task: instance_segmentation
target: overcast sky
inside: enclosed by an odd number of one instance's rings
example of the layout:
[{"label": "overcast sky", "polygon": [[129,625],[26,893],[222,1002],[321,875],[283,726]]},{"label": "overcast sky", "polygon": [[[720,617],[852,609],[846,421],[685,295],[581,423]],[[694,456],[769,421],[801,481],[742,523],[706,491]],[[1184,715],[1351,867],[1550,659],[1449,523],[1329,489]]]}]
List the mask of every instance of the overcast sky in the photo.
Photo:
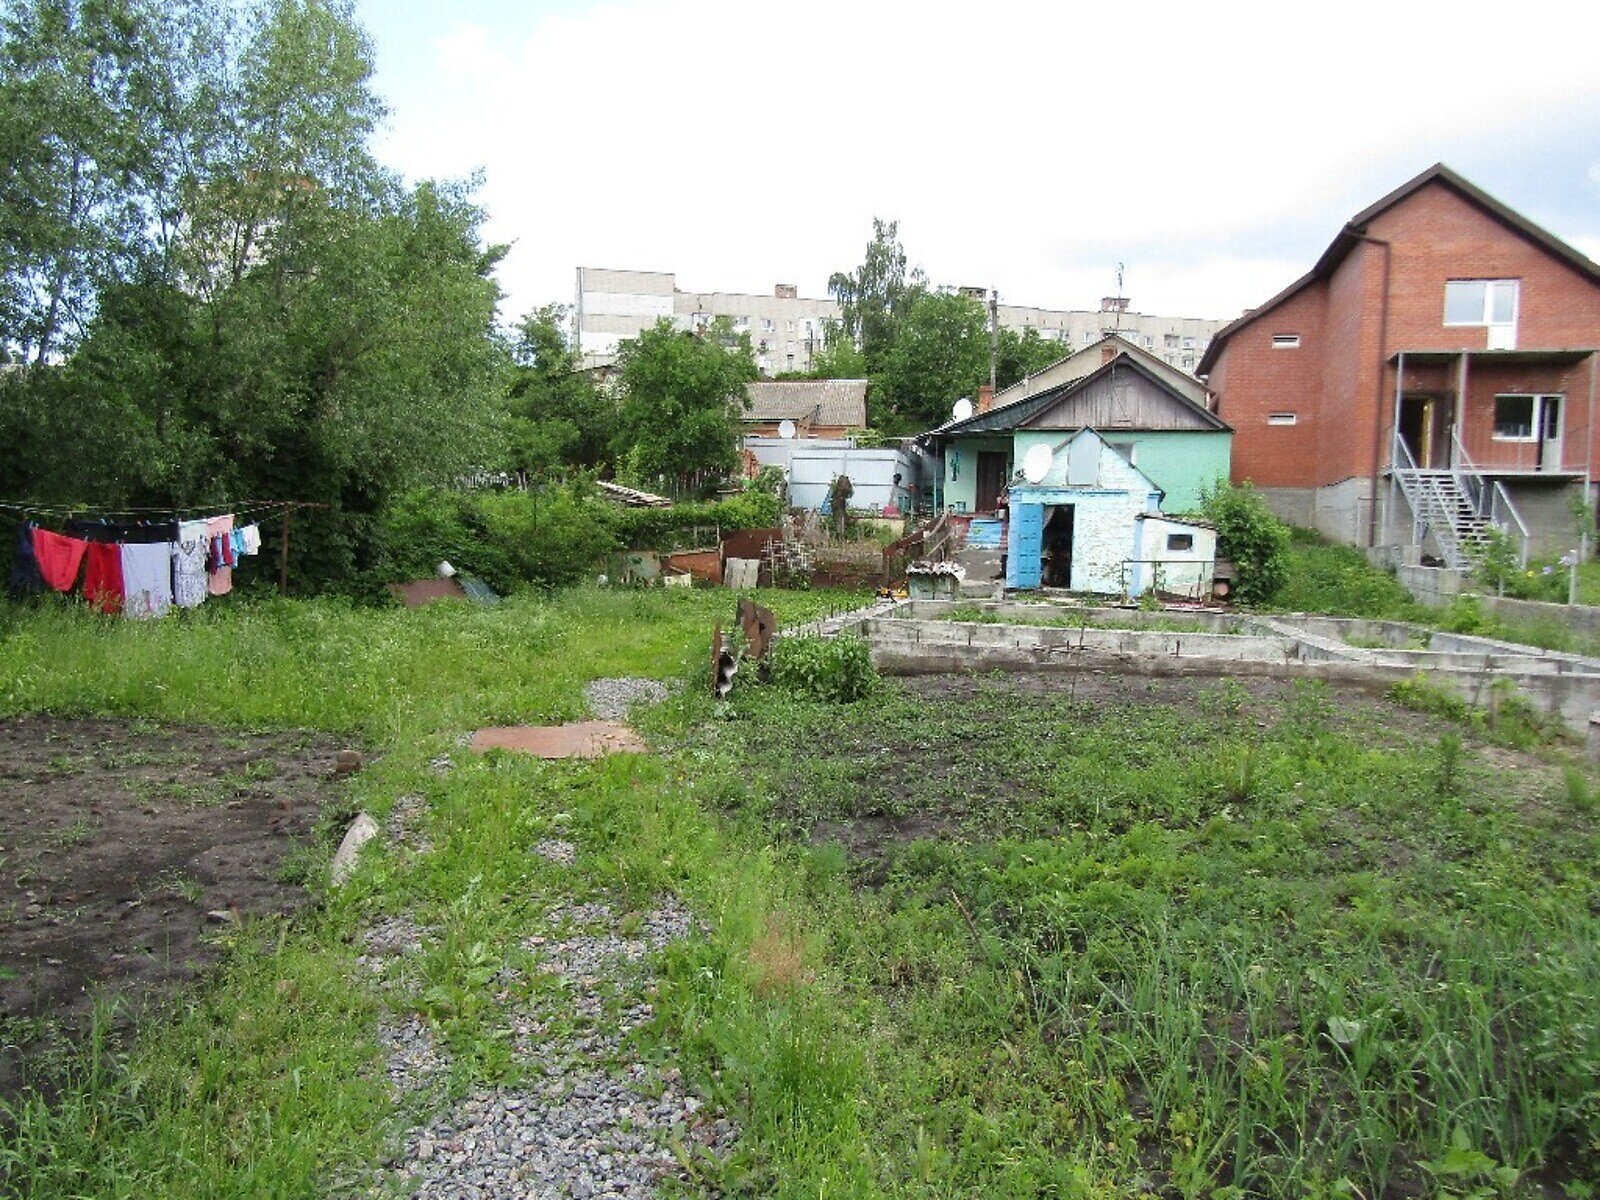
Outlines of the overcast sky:
[{"label": "overcast sky", "polygon": [[1600,256],[1600,4],[1504,3],[1075,3],[677,0],[358,0],[357,13],[376,45],[378,89],[393,110],[378,153],[411,180],[483,172],[488,238],[514,246],[500,270],[506,320],[550,300],[571,304],[577,265],[674,271],[681,289],[769,292],[780,281],[821,297],[830,272],[859,264],[876,216],[898,220],[907,255],[937,283],[997,286],[1005,303],[1088,309],[1113,290],[1119,260],[1134,309],[1163,315],[1232,318],[1301,275],[1351,215],[1439,160],[1592,257]]}]

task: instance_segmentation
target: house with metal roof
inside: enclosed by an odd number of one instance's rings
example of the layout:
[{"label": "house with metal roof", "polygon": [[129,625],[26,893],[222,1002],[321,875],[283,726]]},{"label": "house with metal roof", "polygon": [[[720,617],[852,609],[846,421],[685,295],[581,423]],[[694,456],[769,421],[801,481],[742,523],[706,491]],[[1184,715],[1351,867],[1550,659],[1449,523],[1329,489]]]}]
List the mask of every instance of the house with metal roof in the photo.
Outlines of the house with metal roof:
[{"label": "house with metal roof", "polygon": [[1306,275],[1216,333],[1198,368],[1216,398],[1215,410],[1236,429],[1232,477],[1254,482],[1281,516],[1343,541],[1435,556],[1449,567],[1469,568],[1498,528],[1526,554],[1559,554],[1575,545],[1574,499],[1593,509],[1600,368],[1600,266],[1440,163],[1419,174],[1350,219]]},{"label": "house with metal roof", "polygon": [[934,449],[942,463],[935,507],[962,514],[989,514],[1034,445],[1059,446],[1070,435],[1091,428],[1154,485],[1169,512],[1197,509],[1202,489],[1229,476],[1233,430],[1206,406],[1206,391],[1197,381],[1117,337],[1107,337],[996,396],[991,407],[981,400],[979,411],[951,420],[919,439]]},{"label": "house with metal roof", "polygon": [[742,414],[742,432],[748,437],[843,438],[863,431],[867,428],[866,395],[868,383],[865,379],[846,380],[754,381],[747,386],[748,405]]}]

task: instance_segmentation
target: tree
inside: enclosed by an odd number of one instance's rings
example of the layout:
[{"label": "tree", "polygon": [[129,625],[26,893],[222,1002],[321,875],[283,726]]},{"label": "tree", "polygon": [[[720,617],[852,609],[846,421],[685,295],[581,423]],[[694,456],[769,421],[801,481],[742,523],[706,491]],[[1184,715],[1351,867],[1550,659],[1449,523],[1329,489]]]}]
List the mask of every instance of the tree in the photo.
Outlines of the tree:
[{"label": "tree", "polygon": [[[158,13],[142,0],[18,0],[10,8],[0,58],[0,104],[27,103],[36,77],[20,69],[25,18],[61,10],[69,30],[112,13],[140,88],[129,119],[110,142],[126,162],[104,204],[56,205],[62,170],[5,177],[0,218],[22,228],[28,215],[51,211],[60,248],[3,259],[5,295],[34,304],[0,332],[37,362],[65,351],[60,366],[6,374],[0,434],[8,477],[40,500],[192,507],[248,496],[323,503],[296,533],[295,567],[320,581],[352,581],[376,560],[376,517],[399,491],[497,461],[502,453],[506,355],[492,328],[498,290],[491,275],[503,249],[482,244],[474,181],[403,188],[366,149],[382,107],[370,89],[371,53],[346,0],[263,0],[238,19],[230,5],[190,0]],[[93,122],[59,126],[60,159],[98,181]],[[77,330],[67,341],[51,316],[50,271],[77,279],[55,305]],[[76,69],[79,77],[104,81],[105,71]]]},{"label": "tree", "polygon": [[873,235],[861,264],[852,272],[836,272],[829,278],[828,289],[840,305],[843,331],[861,350],[869,373],[877,371],[896,337],[896,328],[927,283],[919,267],[908,274],[906,253],[898,240],[898,223],[873,217]]},{"label": "tree", "polygon": [[845,331],[841,322],[827,322],[823,347],[813,356],[811,369],[804,377],[813,379],[857,379],[866,378],[868,373],[865,355]]},{"label": "tree", "polygon": [[988,376],[989,362],[987,315],[982,305],[969,296],[950,291],[918,292],[872,382],[872,426],[890,434],[912,434],[938,425],[949,417],[953,403],[963,396],[972,396]]},{"label": "tree", "polygon": [[679,330],[667,317],[623,346],[618,358],[623,393],[617,414],[617,458],[626,460],[632,476],[644,483],[662,477],[672,480],[680,491],[701,487],[725,476],[737,465],[740,414],[748,404],[746,387],[758,377],[747,335],[733,335],[726,320],[716,322],[701,335]]},{"label": "tree", "polygon": [[549,476],[574,468],[596,468],[606,461],[615,417],[613,402],[578,367],[578,358],[567,345],[564,330],[567,309],[559,305],[548,305],[524,316],[511,352],[514,364],[510,394],[510,462],[513,469],[535,476]]},{"label": "tree", "polygon": [[996,337],[996,389],[1003,389],[1039,372],[1069,354],[1070,347],[1056,341],[1044,339],[1036,328],[1028,327],[1019,334],[1014,330],[1001,328]]}]

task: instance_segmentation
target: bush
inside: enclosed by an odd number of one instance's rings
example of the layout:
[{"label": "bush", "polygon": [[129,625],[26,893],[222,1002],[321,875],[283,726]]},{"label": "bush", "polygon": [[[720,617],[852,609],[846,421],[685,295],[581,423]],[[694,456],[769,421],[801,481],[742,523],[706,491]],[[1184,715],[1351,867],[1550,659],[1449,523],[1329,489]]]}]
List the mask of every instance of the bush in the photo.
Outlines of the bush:
[{"label": "bush", "polygon": [[1202,491],[1202,514],[1216,525],[1218,534],[1218,557],[1234,562],[1237,574],[1234,596],[1240,603],[1257,604],[1266,602],[1279,590],[1288,574],[1289,528],[1271,512],[1261,494],[1248,482],[1235,486],[1225,481],[1219,481],[1214,487]]},{"label": "bush", "polygon": [[479,576],[498,591],[508,592],[527,585],[556,586],[573,582],[592,572],[601,557],[617,546],[615,507],[576,483],[523,493],[463,493],[431,489],[408,493],[384,517],[382,536],[385,553],[381,572],[388,580],[430,576],[440,560],[447,560],[460,569]]},{"label": "bush", "polygon": [[667,550],[678,548],[677,541],[685,531],[697,527],[715,527],[723,530],[772,528],[777,525],[783,510],[781,498],[764,488],[749,487],[739,494],[721,501],[676,504],[669,508],[643,508],[618,510],[615,528],[622,545],[632,550]]},{"label": "bush", "polygon": [[772,650],[772,678],[778,685],[800,691],[818,699],[842,703],[854,702],[870,694],[878,679],[866,642],[859,637],[847,635],[826,639],[812,634],[778,639]]}]

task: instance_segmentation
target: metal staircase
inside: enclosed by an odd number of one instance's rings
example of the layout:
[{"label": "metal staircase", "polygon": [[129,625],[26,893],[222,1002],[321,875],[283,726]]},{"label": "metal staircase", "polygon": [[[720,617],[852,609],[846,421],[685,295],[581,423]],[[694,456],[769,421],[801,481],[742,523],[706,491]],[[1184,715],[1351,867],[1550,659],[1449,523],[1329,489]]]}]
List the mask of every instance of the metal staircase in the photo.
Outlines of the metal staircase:
[{"label": "metal staircase", "polygon": [[1487,480],[1470,461],[1458,439],[1452,438],[1456,466],[1450,469],[1419,468],[1403,439],[1394,438],[1393,475],[1413,514],[1413,543],[1423,545],[1430,533],[1447,568],[1470,571],[1481,563],[1497,532],[1510,538],[1517,549],[1520,562],[1526,563],[1528,531],[1501,483]]}]

